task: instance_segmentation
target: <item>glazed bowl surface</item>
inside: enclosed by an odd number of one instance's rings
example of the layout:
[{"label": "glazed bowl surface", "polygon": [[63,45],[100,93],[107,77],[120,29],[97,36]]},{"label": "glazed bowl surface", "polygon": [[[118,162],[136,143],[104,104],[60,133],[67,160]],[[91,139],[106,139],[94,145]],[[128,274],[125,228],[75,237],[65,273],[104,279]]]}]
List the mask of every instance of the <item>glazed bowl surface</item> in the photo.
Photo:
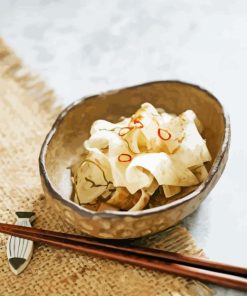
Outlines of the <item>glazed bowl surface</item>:
[{"label": "glazed bowl surface", "polygon": [[[135,238],[162,231],[175,224],[196,210],[218,181],[226,165],[230,141],[230,125],[229,118],[220,102],[209,92],[197,86],[179,81],[157,81],[113,91],[108,92],[78,100],[63,110],[58,117],[47,136],[42,146],[39,159],[40,174],[43,188],[47,199],[63,219],[82,232],[95,237],[113,239],[122,239]],[[149,102],[155,106],[164,108],[167,112],[179,114],[188,109],[194,110],[204,127],[203,137],[207,140],[207,145],[212,156],[212,161],[206,165],[210,173],[208,178],[189,194],[165,204],[152,208],[134,212],[114,211],[95,212],[78,205],[71,200],[72,192],[71,174],[69,167],[78,160],[83,148],[83,141],[88,138],[91,125],[96,119],[104,119],[115,122],[122,116],[128,117],[136,111],[143,102]]]}]

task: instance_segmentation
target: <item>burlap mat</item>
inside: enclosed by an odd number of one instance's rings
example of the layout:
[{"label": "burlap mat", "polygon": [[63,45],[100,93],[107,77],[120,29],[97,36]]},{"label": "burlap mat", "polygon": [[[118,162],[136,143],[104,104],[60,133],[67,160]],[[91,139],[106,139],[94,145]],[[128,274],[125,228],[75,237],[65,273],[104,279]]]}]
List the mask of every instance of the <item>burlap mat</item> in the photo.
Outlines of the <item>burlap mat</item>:
[{"label": "burlap mat", "polygon": [[[37,160],[41,144],[59,110],[53,107],[54,97],[53,93],[46,88],[43,82],[32,76],[24,69],[19,60],[0,39],[0,213],[1,221],[11,223],[15,221],[14,212],[18,210],[33,211],[38,215],[34,225],[37,227],[67,232],[77,232],[74,229],[60,221],[54,211],[47,206],[41,190]],[[0,295],[24,296],[43,295],[124,295],[170,295],[174,296],[197,295],[213,295],[212,291],[204,285],[195,281],[173,276],[128,265],[124,265],[113,261],[94,258],[83,254],[61,249],[57,249],[49,246],[36,244],[32,261],[24,272],[17,277],[10,271],[6,256],[6,236],[1,234],[0,239]],[[139,244],[188,254],[201,255],[201,250],[197,248],[191,236],[186,229],[178,226],[161,234],[139,240]]]}]

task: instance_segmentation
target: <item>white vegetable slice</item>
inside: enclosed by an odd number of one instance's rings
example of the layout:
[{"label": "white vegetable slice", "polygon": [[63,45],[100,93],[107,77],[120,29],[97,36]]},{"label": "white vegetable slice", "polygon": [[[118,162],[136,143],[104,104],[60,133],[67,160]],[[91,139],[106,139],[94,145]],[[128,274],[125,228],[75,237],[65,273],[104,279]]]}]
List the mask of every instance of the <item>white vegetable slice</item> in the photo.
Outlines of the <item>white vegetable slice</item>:
[{"label": "white vegetable slice", "polygon": [[135,211],[142,210],[148,203],[150,199],[150,195],[143,189],[141,189],[141,195],[138,201],[137,202],[129,211]]},{"label": "white vegetable slice", "polygon": [[[145,168],[157,181],[159,185],[185,186],[190,186],[198,184],[198,181],[194,174],[182,164],[173,159],[166,154],[162,152],[160,153],[147,153],[136,156],[131,163],[127,169],[126,174],[127,181],[130,183],[140,171],[140,167]],[[142,186],[141,188],[137,182],[135,189],[136,190],[149,186]],[[132,193],[134,190],[132,187]]]},{"label": "white vegetable slice", "polygon": [[91,127],[90,134],[92,135],[98,132],[108,130],[108,131],[113,130],[117,127],[116,126],[115,124],[105,120],[96,120]]},{"label": "white vegetable slice", "polygon": [[125,171],[127,166],[129,165],[129,162],[119,162],[118,157],[123,154],[128,154],[132,160],[134,154],[130,152],[127,143],[119,136],[115,133],[110,131],[99,131],[94,134],[86,141],[84,143],[85,148],[89,151],[96,148],[99,149],[104,149],[106,146],[108,149],[105,155],[107,158],[111,168],[112,177],[113,185],[116,187],[125,187],[126,185]]},{"label": "white vegetable slice", "polygon": [[113,179],[113,185],[116,187],[127,187],[127,190],[128,189],[126,177],[126,170],[130,163],[130,162],[134,155],[128,150],[128,145],[124,142],[121,143],[123,144],[114,146],[110,146],[108,154],[108,158],[111,166]]},{"label": "white vegetable slice", "polygon": [[[128,190],[131,194],[133,194],[137,191],[143,188],[147,188],[151,185],[153,180],[153,176],[148,172],[142,169],[142,167],[138,167],[132,166],[132,162],[127,169],[126,172],[125,177],[126,175],[126,181],[125,185]],[[129,168],[130,166],[130,170]]]},{"label": "white vegetable slice", "polygon": [[[133,129],[128,131],[123,137],[125,141],[127,141],[129,148],[132,152],[137,154],[141,152],[139,146],[139,138],[143,137],[143,136],[139,128],[133,128]],[[145,139],[144,137],[144,141],[145,143]]]},{"label": "white vegetable slice", "polygon": [[140,198],[141,194],[140,192],[136,192],[134,195],[130,194],[126,188],[122,187],[118,187],[107,202],[107,203],[117,207],[124,210],[128,210],[134,206]]},{"label": "white vegetable slice", "polygon": [[200,134],[201,134],[203,130],[203,126],[201,122],[198,118],[196,114],[192,110],[188,110],[184,112],[179,116],[182,118],[183,118],[187,121],[194,122]]},{"label": "white vegetable slice", "polygon": [[90,151],[95,148],[100,149],[108,147],[108,152],[105,154],[109,162],[111,169],[113,185],[116,187],[126,187],[133,195],[137,190],[145,187],[149,187],[153,179],[153,177],[142,171],[144,170],[138,169],[137,172],[131,177],[130,182],[127,178],[126,170],[131,162],[120,161],[118,156],[125,155],[129,155],[132,160],[134,155],[129,149],[128,145],[124,139],[116,134],[112,132],[108,131],[101,131],[92,135],[89,140],[85,141],[84,145],[87,150]]},{"label": "white vegetable slice", "polygon": [[153,180],[149,187],[145,188],[145,190],[148,194],[148,195],[152,196],[158,188],[159,186],[158,181],[157,183],[156,179],[153,179]]},{"label": "white vegetable slice", "polygon": [[101,130],[103,131],[98,131],[93,134],[89,139],[84,142],[84,146],[86,150],[91,151],[91,148],[103,149],[108,148],[112,150],[113,149],[116,147],[127,147],[127,143],[125,143],[123,139],[115,133],[116,132],[105,130]]},{"label": "white vegetable slice", "polygon": [[138,121],[140,126],[142,127],[140,129],[139,127],[140,133],[142,133],[145,139],[146,143],[147,150],[152,150],[153,146],[154,141],[155,142],[157,135],[157,129],[159,125],[159,121],[161,120],[161,116],[160,115],[154,107],[149,103],[146,103],[142,104],[140,109],[138,109],[136,113],[131,117],[133,126],[137,125],[138,127]]},{"label": "white vegetable slice", "polygon": [[138,154],[144,152],[148,152],[148,151],[150,148],[150,142],[145,136],[143,132],[144,127],[142,128],[136,127],[132,127],[127,130],[127,128],[122,128],[124,129],[120,130],[120,133],[125,130],[126,130],[126,135],[125,133],[122,137],[128,144],[129,148],[133,153]]},{"label": "white vegetable slice", "polygon": [[165,197],[168,198],[173,196],[179,193],[180,191],[181,193],[181,187],[177,186],[164,185],[162,186]]},{"label": "white vegetable slice", "polygon": [[169,121],[177,116],[175,115],[164,112],[162,113],[161,114],[163,124],[164,123],[166,123],[171,122]]},{"label": "white vegetable slice", "polygon": [[188,122],[186,126],[185,127],[185,135],[183,140],[178,151],[174,154],[173,158],[182,163],[188,168],[194,166],[199,165],[205,162],[210,161],[211,161],[211,156],[209,152],[207,147],[206,142],[200,135],[194,122]]},{"label": "white vegetable slice", "polygon": [[88,159],[96,163],[101,167],[103,172],[104,172],[105,177],[108,181],[112,182],[113,178],[110,163],[108,157],[100,150],[96,148],[91,148],[88,155],[87,159]]},{"label": "white vegetable slice", "polygon": [[129,118],[125,118],[121,121],[116,123],[112,123],[108,121],[104,120],[96,120],[93,124],[91,128],[90,133],[92,135],[96,133],[96,132],[103,131],[114,131],[118,130],[123,127],[128,125],[130,121],[130,119]]},{"label": "white vegetable slice", "polygon": [[112,186],[112,176],[110,164],[108,159],[101,151],[96,148],[91,148],[89,153],[87,157],[81,163],[74,174],[74,181],[76,194],[81,204],[93,202],[100,195],[104,192],[110,187]]},{"label": "white vegetable slice", "polygon": [[93,201],[100,195],[105,191],[109,183],[108,183],[107,179],[105,179],[102,169],[95,163],[88,160],[85,160],[79,168],[77,172],[76,193],[79,200],[81,204],[88,203],[89,203]]},{"label": "white vegetable slice", "polygon": [[200,182],[201,182],[205,181],[208,176],[208,172],[205,166],[203,165],[201,166],[200,166],[192,170],[192,171],[195,175],[199,181]]},{"label": "white vegetable slice", "polygon": [[129,206],[130,200],[130,193],[125,189],[127,188],[122,187],[118,187],[112,195],[110,199],[106,202],[121,209],[122,209],[128,210],[131,206]]},{"label": "white vegetable slice", "polygon": [[184,131],[183,124],[182,120],[178,117],[173,117],[166,121],[164,119],[160,124],[156,132],[156,139],[155,144],[153,150],[157,152],[165,152],[169,154],[173,154],[179,147],[184,137]]}]

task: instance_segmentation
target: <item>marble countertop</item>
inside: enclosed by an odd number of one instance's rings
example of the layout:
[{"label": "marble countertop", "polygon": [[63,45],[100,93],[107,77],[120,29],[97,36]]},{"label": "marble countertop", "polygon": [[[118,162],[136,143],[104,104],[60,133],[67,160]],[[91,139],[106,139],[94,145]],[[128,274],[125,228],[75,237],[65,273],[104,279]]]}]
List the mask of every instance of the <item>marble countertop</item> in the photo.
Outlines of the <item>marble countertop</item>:
[{"label": "marble countertop", "polygon": [[[78,98],[100,92],[154,80],[177,79],[197,84],[209,90],[221,100],[230,114],[232,127],[232,141],[229,160],[225,171],[220,181],[198,210],[182,222],[188,227],[200,247],[204,249],[208,257],[229,263],[247,266],[247,191],[246,187],[247,145],[245,125],[247,103],[246,96],[247,42],[247,2],[226,0],[210,1],[185,0],[177,1],[170,0],[138,1],[125,0],[105,1],[98,0],[44,1],[31,0],[21,1],[0,1],[0,34],[32,70],[40,74],[56,92],[61,103],[67,104]],[[240,292],[216,287],[217,295],[245,295]]]}]

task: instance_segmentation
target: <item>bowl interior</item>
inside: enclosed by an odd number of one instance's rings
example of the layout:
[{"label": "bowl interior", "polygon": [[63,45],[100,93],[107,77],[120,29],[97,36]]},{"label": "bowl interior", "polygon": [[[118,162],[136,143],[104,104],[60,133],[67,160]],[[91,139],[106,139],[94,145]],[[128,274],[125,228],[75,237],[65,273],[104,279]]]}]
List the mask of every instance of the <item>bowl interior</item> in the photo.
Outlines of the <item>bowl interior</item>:
[{"label": "bowl interior", "polygon": [[209,150],[212,156],[212,161],[207,164],[209,171],[212,167],[215,159],[221,149],[224,140],[225,128],[225,119],[222,107],[216,99],[206,91],[192,85],[180,82],[155,82],[110,92],[87,98],[68,107],[58,118],[50,134],[45,157],[45,167],[47,175],[54,189],[65,199],[71,199],[72,187],[69,167],[78,160],[83,150],[83,141],[89,137],[90,128],[93,122],[98,119],[105,119],[114,122],[118,120],[121,116],[129,116],[135,112],[143,102],[149,102],[155,106],[164,108],[167,112],[178,114],[188,109],[192,110],[196,113],[203,124],[204,128],[203,137],[206,139]]}]

